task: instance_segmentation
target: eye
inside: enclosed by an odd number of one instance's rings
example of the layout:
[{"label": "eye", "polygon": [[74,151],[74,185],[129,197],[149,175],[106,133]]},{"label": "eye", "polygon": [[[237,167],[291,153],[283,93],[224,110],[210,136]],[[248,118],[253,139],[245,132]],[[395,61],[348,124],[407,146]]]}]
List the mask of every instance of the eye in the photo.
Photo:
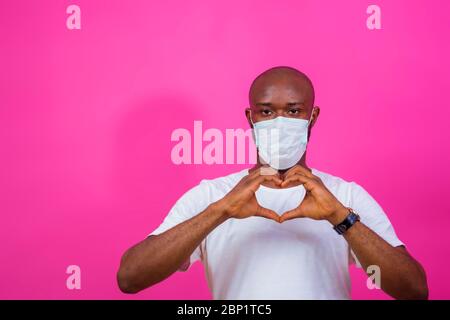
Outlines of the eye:
[{"label": "eye", "polygon": [[289,110],[289,114],[294,115],[298,115],[300,113],[300,109],[296,108],[291,109]]},{"label": "eye", "polygon": [[272,113],[272,111],[268,109],[265,109],[261,110],[261,113],[265,116],[270,116]]}]

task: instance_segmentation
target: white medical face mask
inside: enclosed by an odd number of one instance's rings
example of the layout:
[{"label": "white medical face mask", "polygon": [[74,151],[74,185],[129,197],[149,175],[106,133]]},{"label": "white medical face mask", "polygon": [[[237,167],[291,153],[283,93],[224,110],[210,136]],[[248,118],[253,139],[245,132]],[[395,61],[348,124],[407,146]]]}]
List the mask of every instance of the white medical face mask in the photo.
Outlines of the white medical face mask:
[{"label": "white medical face mask", "polygon": [[267,164],[271,167],[277,170],[282,170],[287,169],[297,164],[306,150],[308,139],[308,129],[311,122],[313,111],[309,120],[283,117],[279,116],[273,119],[261,121],[253,123],[250,112],[250,118],[253,125],[253,136],[257,147],[260,160],[263,164]]}]

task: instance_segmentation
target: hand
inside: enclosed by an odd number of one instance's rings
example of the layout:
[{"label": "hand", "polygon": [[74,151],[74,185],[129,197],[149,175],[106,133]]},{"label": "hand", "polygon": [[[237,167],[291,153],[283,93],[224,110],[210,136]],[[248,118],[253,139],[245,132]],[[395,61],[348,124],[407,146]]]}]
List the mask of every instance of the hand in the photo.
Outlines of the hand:
[{"label": "hand", "polygon": [[302,184],[306,191],[305,197],[298,207],[292,210],[285,212],[280,218],[280,222],[296,218],[305,217],[317,220],[327,220],[334,225],[335,225],[343,221],[348,213],[348,209],[340,203],[332,193],[328,190],[319,177],[315,176],[307,169],[297,164],[286,172],[281,187],[286,187],[294,185]]},{"label": "hand", "polygon": [[216,203],[218,207],[226,213],[227,217],[242,219],[252,216],[259,216],[274,220],[274,221],[279,222],[279,215],[271,210],[260,206],[256,200],[255,193],[263,182],[271,181],[277,185],[281,185],[282,181],[276,174],[267,175],[267,171],[264,175],[260,171],[261,169],[256,169],[248,175],[241,179],[241,180],[227,195]]}]

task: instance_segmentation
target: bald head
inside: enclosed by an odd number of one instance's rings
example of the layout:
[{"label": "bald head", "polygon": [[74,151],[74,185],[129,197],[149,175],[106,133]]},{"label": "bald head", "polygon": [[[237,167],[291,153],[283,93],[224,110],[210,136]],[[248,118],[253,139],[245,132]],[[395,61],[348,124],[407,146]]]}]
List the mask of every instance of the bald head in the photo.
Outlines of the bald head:
[{"label": "bald head", "polygon": [[297,100],[301,99],[304,104],[312,108],[315,97],[314,88],[312,82],[305,74],[294,68],[285,66],[279,66],[267,70],[257,76],[251,85],[249,93],[249,101],[251,106],[268,99],[269,97],[273,99],[277,98],[287,100]]},{"label": "bald head", "polygon": [[249,96],[250,107],[246,109],[245,113],[250,126],[255,122],[272,119],[279,116],[310,120],[309,133],[314,125],[320,112],[320,108],[314,105],[315,95],[313,86],[311,80],[303,73],[293,68],[284,66],[270,68],[258,76],[253,82],[250,89]]}]

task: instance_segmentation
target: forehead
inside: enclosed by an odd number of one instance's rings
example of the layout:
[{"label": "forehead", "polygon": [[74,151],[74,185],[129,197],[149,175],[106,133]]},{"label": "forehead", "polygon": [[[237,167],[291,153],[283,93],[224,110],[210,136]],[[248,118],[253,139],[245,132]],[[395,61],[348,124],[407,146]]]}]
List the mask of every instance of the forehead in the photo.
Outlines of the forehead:
[{"label": "forehead", "polygon": [[256,80],[250,91],[250,103],[253,105],[260,102],[264,102],[283,103],[292,101],[303,102],[306,104],[312,103],[312,89],[310,84],[306,79],[296,76],[291,76],[289,77],[268,77]]}]

